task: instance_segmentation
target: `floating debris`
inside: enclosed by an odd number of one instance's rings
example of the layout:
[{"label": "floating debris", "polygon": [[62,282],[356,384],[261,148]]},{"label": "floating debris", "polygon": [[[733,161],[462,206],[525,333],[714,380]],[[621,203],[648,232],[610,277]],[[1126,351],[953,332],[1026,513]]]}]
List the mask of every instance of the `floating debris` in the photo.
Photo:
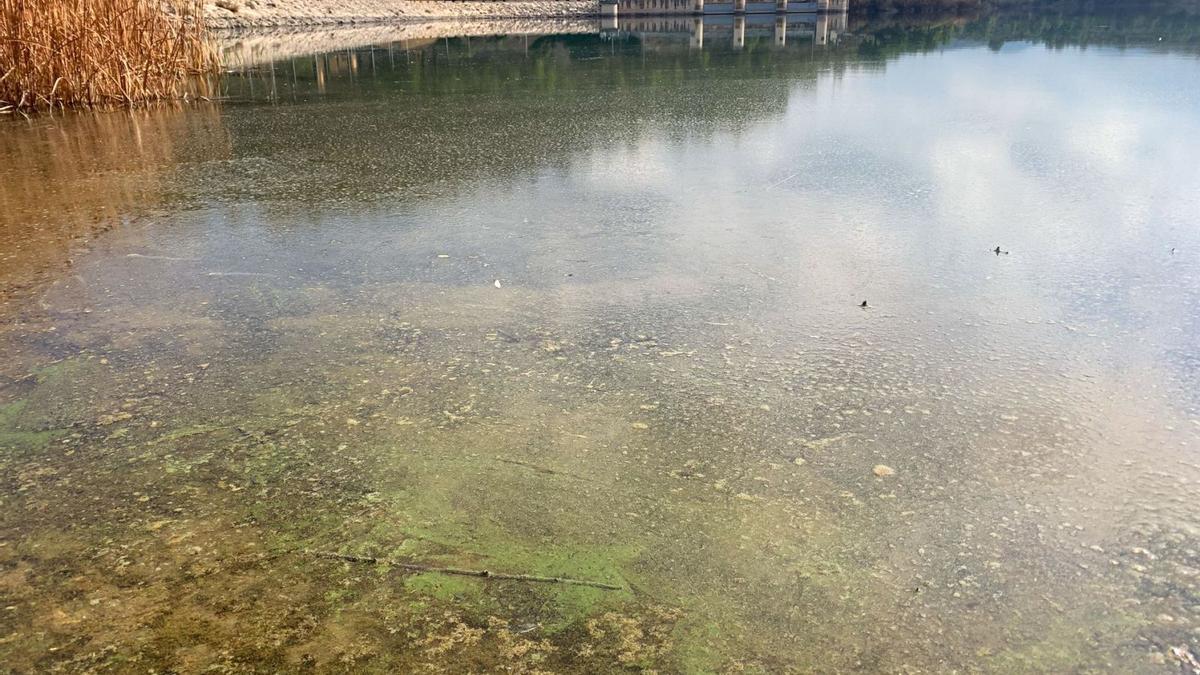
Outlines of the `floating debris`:
[{"label": "floating debris", "polygon": [[895,474],[895,470],[887,465],[879,464],[874,466],[873,470],[873,474],[878,477],[887,477]]},{"label": "floating debris", "polygon": [[1169,650],[1170,655],[1180,663],[1184,672],[1190,675],[1200,675],[1200,660],[1191,652],[1187,646],[1172,646]]}]

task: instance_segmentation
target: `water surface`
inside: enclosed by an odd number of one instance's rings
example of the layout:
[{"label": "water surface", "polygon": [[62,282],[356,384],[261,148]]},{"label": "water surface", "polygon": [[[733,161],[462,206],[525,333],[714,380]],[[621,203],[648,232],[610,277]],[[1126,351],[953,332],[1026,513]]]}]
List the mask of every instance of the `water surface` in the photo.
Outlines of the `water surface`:
[{"label": "water surface", "polygon": [[[0,130],[0,660],[12,672],[425,672],[1178,672],[1200,643],[1200,505],[1200,71],[1193,19],[1117,16],[838,25],[823,33],[797,19],[781,45],[771,27],[749,26],[740,45],[726,26],[689,27],[390,43],[252,64],[225,80],[228,100],[178,109],[14,119]],[[306,550],[379,557],[408,563],[599,581],[622,590],[450,575],[315,557]]]}]

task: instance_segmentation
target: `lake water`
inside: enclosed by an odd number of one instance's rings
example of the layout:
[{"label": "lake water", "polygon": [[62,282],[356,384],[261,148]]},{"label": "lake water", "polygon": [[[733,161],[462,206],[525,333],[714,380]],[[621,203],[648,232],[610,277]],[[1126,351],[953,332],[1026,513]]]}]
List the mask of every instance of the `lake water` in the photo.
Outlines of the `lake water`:
[{"label": "lake water", "polygon": [[[917,22],[789,22],[781,42],[773,25],[692,25],[687,21],[553,35],[417,39],[248,61],[224,79],[224,101],[123,113],[41,116],[0,125],[0,670],[7,672],[982,672],[1185,672],[1200,643],[1200,27],[1195,17],[1053,15]],[[324,558],[320,551],[413,564],[576,579],[619,588],[475,577]]]}]

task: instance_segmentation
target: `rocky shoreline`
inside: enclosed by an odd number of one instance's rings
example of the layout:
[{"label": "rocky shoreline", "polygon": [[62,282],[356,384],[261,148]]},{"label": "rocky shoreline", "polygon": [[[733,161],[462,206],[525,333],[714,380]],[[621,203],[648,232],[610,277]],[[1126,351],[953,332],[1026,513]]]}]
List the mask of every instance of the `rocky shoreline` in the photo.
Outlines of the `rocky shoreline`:
[{"label": "rocky shoreline", "polygon": [[437,20],[446,19],[479,19],[588,18],[598,14],[597,0],[494,0],[490,1],[426,0],[217,0],[204,5],[209,26],[218,29],[233,29],[267,27],[320,26]]},{"label": "rocky shoreline", "polygon": [[223,66],[234,71],[307,55],[359,48],[363,46],[396,43],[411,43],[416,45],[447,37],[506,35],[534,35],[580,33],[596,33],[599,24],[595,18],[543,18],[513,19],[457,18],[453,19],[407,20],[395,22],[334,26],[250,27],[218,31],[217,40]]}]

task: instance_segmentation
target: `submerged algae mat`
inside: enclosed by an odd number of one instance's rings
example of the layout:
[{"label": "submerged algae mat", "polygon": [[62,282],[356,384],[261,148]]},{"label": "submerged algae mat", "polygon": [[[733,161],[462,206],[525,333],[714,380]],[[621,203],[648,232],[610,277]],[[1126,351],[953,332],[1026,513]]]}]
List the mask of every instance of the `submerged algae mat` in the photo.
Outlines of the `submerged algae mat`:
[{"label": "submerged algae mat", "polygon": [[[5,493],[2,527],[3,661],[14,670],[233,672],[288,669],[462,672],[929,670],[954,660],[1010,670],[1143,663],[1145,615],[1109,601],[1121,575],[1090,577],[1081,595],[1079,574],[1053,567],[1076,552],[1029,559],[1024,547],[1077,546],[1041,529],[1034,504],[1011,504],[993,485],[1010,460],[975,459],[974,479],[960,480],[933,451],[898,450],[882,442],[882,428],[893,441],[933,411],[912,406],[902,375],[868,374],[816,349],[771,357],[754,336],[716,319],[701,334],[641,333],[620,319],[586,327],[537,309],[562,303],[561,291],[477,289],[394,283],[355,289],[351,303],[329,288],[284,289],[253,281],[238,295],[275,298],[254,328],[276,336],[270,353],[238,354],[238,313],[183,294],[176,314],[157,308],[168,332],[183,335],[220,315],[227,332],[201,331],[156,354],[153,333],[133,340],[113,329],[130,315],[65,320],[78,353],[13,379],[0,419]],[[305,550],[326,550],[434,565],[583,579],[619,585],[624,591],[423,573],[315,558]],[[1009,448],[1035,447],[1042,430],[992,419]],[[598,290],[570,290],[578,304],[623,295],[604,283]],[[811,380],[827,377],[829,389],[859,392],[846,400],[816,395]],[[877,478],[870,468],[883,460],[901,467],[897,476]],[[1045,574],[1037,589],[1020,589],[1016,576]],[[1090,557],[1139,561],[1138,549]],[[948,540],[935,530],[950,524],[963,529]],[[944,512],[965,502],[967,518]]]},{"label": "submerged algae mat", "polygon": [[[644,335],[563,335],[554,325],[528,333],[511,323],[521,304],[540,304],[534,295],[478,326],[458,315],[442,322],[414,311],[419,323],[376,319],[394,292],[419,298],[432,288],[385,290],[350,313],[316,302],[271,321],[288,342],[263,360],[206,362],[176,355],[142,361],[143,344],[85,351],[16,380],[22,398],[4,407],[4,475],[13,488],[3,515],[5,623],[17,632],[4,644],[5,662],[25,668],[113,668],[298,667],[510,671],[769,667],[783,633],[760,634],[755,616],[771,607],[797,629],[830,602],[860,602],[871,577],[848,553],[831,545],[821,505],[791,506],[784,497],[800,471],[791,442],[742,458],[705,455],[705,447],[743,440],[712,427],[694,451],[682,440],[697,432],[671,420],[675,402],[657,376],[687,361]],[[620,585],[623,591],[396,571],[383,566],[344,564],[304,555],[311,548],[505,572],[571,577]],[[836,640],[836,627],[816,624],[827,641]],[[781,605],[773,588],[789,588]]]}]

